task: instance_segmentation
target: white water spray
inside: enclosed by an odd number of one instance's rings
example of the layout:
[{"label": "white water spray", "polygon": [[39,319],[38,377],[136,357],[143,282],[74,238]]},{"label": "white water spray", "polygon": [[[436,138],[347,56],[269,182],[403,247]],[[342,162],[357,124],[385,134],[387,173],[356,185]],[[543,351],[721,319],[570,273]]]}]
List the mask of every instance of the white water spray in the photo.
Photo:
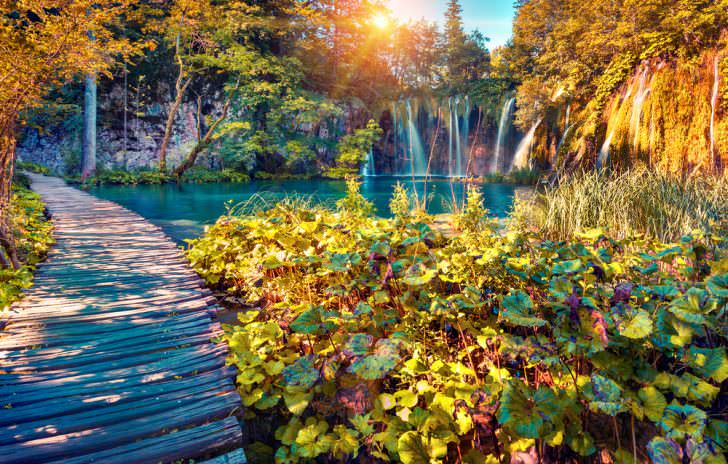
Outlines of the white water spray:
[{"label": "white water spray", "polygon": [[504,147],[504,142],[511,124],[512,114],[515,106],[516,98],[514,97],[506,101],[501,112],[496,144],[494,159],[489,172],[495,173],[500,172],[500,164]]},{"label": "white water spray", "polygon": [[633,140],[633,149],[638,150],[642,111],[645,100],[650,91],[647,87],[647,77],[649,69],[646,67],[642,74],[640,75],[639,84],[632,108],[632,113],[630,123],[630,130],[634,137]]},{"label": "white water spray", "polygon": [[536,131],[543,119],[539,119],[531,128],[519,145],[517,149],[511,165],[510,171],[527,168],[532,148],[532,146]]},{"label": "white water spray", "polygon": [[[471,104],[468,96],[465,96],[465,110],[463,122],[463,147],[466,154],[469,154],[470,122]],[[467,163],[464,163],[461,159],[461,170],[458,174],[462,177],[466,176],[467,167]]]},{"label": "white water spray", "polygon": [[411,160],[411,171],[413,176],[426,176],[427,164],[425,158],[425,154],[421,137],[416,126],[416,122],[414,118],[410,100],[406,100],[406,105],[408,120],[409,144],[409,148]]},{"label": "white water spray", "polygon": [[454,136],[455,142],[456,159],[456,163],[455,176],[462,176],[462,150],[461,137],[459,116],[457,111],[460,101],[459,97],[456,97],[455,102],[454,120],[455,128]]},{"label": "white water spray", "polygon": [[453,130],[454,126],[453,117],[453,100],[450,96],[448,100],[449,119],[449,123],[448,132],[449,136],[448,153],[448,174],[451,178],[453,175]]},{"label": "white water spray", "polygon": [[719,70],[719,57],[717,54],[714,61],[714,82],[711,101],[711,110],[710,133],[710,152],[712,164],[711,169],[715,166],[716,153],[715,144],[715,123],[719,92],[719,83],[720,79]]}]

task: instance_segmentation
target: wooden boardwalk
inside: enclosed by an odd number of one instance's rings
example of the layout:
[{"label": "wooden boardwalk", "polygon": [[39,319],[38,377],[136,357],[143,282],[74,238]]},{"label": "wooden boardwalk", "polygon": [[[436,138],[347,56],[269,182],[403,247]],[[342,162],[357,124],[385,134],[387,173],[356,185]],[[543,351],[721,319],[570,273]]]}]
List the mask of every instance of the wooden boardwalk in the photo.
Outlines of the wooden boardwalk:
[{"label": "wooden boardwalk", "polygon": [[104,201],[73,188],[56,178],[32,175],[33,189],[42,195],[53,217],[57,243],[37,273],[34,287],[20,303],[12,307],[5,330],[0,330],[0,463],[155,463],[213,458],[215,464],[244,462],[240,425],[236,417],[241,401],[234,385],[235,368],[226,366],[227,346],[211,342],[222,331],[213,319],[216,309],[213,298],[197,275],[189,269],[180,250],[155,226],[113,202]]}]

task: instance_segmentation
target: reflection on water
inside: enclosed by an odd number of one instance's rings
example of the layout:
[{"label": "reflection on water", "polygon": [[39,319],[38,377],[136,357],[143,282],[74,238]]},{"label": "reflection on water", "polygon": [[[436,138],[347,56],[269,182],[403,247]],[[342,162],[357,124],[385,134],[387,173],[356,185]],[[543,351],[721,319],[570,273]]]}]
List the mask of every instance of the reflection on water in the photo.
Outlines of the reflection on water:
[{"label": "reflection on water", "polygon": [[[92,193],[102,198],[114,201],[136,212],[164,229],[166,233],[179,242],[187,238],[194,238],[201,233],[205,224],[213,224],[226,210],[226,204],[273,202],[291,196],[301,196],[326,205],[332,205],[346,194],[346,182],[327,180],[292,180],[288,181],[253,181],[242,184],[178,184],[123,186],[104,186],[93,189]],[[400,181],[411,190],[416,189],[421,198],[427,192],[429,213],[434,214],[450,212],[453,201],[462,202],[466,186],[458,182],[452,183],[446,179],[414,180],[410,178],[370,177],[363,180],[361,191],[364,196],[375,204],[378,215],[390,216],[389,203],[394,186]],[[510,184],[484,184],[479,186],[483,192],[486,205],[494,215],[504,216],[512,204],[516,189]]]}]

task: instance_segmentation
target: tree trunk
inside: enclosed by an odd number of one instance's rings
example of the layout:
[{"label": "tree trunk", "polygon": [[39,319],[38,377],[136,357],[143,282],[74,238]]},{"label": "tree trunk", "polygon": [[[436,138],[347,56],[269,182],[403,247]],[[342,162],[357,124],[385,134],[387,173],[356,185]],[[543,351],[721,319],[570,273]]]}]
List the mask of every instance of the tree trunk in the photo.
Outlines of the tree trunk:
[{"label": "tree trunk", "polygon": [[184,83],[182,82],[183,76],[183,71],[180,67],[180,73],[177,82],[175,99],[168,114],[163,138],[159,153],[159,168],[160,172],[166,172],[167,168],[167,152],[173,129],[176,116],[181,105],[186,91],[192,79],[187,79]]},{"label": "tree trunk", "polygon": [[[13,126],[3,133],[0,133],[0,254],[5,251],[10,262],[14,269],[18,269],[20,265],[18,258],[10,220],[10,206],[12,194],[12,180],[13,176],[16,139]],[[2,262],[8,261],[3,257]]]},{"label": "tree trunk", "polygon": [[83,146],[82,175],[82,180],[95,175],[96,171],[96,145],[97,141],[96,134],[97,110],[97,87],[96,76],[92,74],[88,74],[85,79],[84,106],[84,123]]},{"label": "tree trunk", "polygon": [[217,127],[226,119],[229,108],[235,93],[239,85],[239,82],[226,101],[221,114],[219,118],[215,120],[208,130],[203,138],[199,139],[196,145],[181,164],[175,169],[174,173],[177,178],[181,177],[186,171],[194,165],[198,156],[210,143]]}]

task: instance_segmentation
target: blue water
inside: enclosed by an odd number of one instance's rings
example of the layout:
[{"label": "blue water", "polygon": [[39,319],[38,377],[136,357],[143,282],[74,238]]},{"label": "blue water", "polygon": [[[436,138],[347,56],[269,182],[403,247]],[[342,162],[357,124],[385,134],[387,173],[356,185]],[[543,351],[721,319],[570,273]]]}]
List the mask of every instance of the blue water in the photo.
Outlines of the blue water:
[{"label": "blue water", "polygon": [[[122,186],[103,186],[95,188],[90,192],[100,197],[116,202],[134,211],[163,228],[168,235],[180,243],[185,239],[198,237],[203,231],[205,225],[214,223],[226,211],[228,206],[239,204],[251,205],[272,204],[281,199],[292,196],[301,196],[309,198],[318,203],[332,206],[346,194],[346,184],[342,181],[319,180],[257,181],[240,184],[181,184]],[[416,189],[421,198],[427,190],[429,214],[450,213],[453,200],[462,203],[465,190],[464,184],[443,179],[418,180],[414,181],[410,178],[372,177],[363,179],[361,190],[363,195],[375,204],[378,216],[390,216],[389,203],[395,185],[400,182],[411,190]],[[512,205],[515,192],[514,186],[506,184],[484,184],[480,185],[486,204],[493,215],[504,216]]]}]

